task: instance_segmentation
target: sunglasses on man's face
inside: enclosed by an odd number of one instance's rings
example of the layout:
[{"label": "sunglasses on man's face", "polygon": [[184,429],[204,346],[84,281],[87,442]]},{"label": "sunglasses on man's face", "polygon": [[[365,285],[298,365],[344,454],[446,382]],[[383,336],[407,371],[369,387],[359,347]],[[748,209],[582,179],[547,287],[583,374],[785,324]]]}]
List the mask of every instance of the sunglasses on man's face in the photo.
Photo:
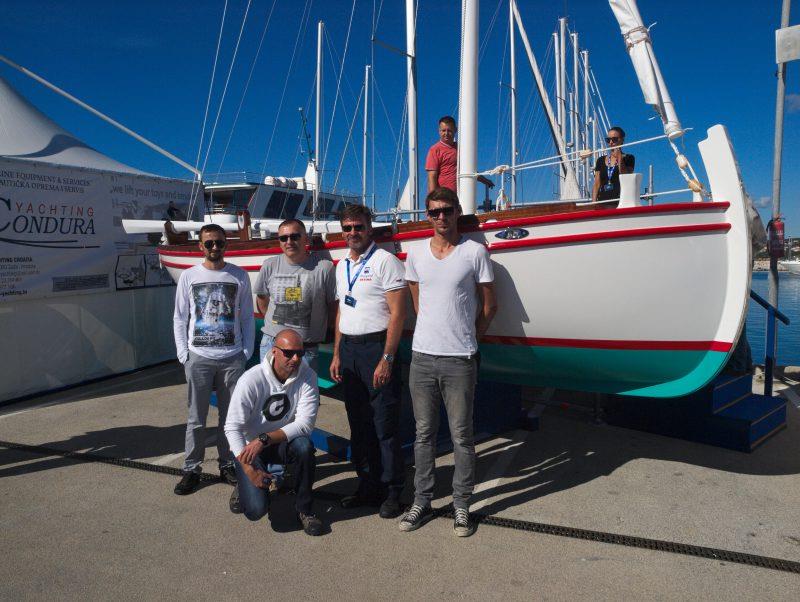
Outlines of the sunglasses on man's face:
[{"label": "sunglasses on man's face", "polygon": [[435,219],[439,218],[441,216],[448,217],[452,216],[455,212],[455,207],[443,207],[441,208],[430,209],[426,212],[430,218]]},{"label": "sunglasses on man's face", "polygon": [[365,230],[365,225],[363,224],[355,224],[353,225],[342,225],[342,230],[347,233],[352,231],[361,232]]},{"label": "sunglasses on man's face", "polygon": [[206,249],[211,250],[215,245],[219,249],[224,249],[226,245],[226,241],[223,239],[213,239],[204,241],[203,245]]},{"label": "sunglasses on man's face", "polygon": [[613,137],[605,137],[606,143],[617,142],[623,139],[620,137],[613,136]]},{"label": "sunglasses on man's face", "polygon": [[302,358],[305,354],[305,349],[285,349],[275,346],[275,348],[281,351],[286,359],[290,359],[295,356]]},{"label": "sunglasses on man's face", "polygon": [[297,241],[301,238],[302,234],[300,233],[290,233],[292,234],[287,234],[278,236],[279,241],[284,243],[288,241],[289,240],[293,241]]}]

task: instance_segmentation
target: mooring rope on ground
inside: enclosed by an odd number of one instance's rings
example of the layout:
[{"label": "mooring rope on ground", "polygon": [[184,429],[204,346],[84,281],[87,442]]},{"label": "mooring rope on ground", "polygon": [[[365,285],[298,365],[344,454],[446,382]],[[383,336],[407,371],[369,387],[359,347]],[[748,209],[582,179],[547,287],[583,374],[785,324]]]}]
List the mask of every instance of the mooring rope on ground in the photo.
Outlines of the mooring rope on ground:
[{"label": "mooring rope on ground", "polygon": [[[791,573],[800,574],[800,562],[789,560],[722,549],[641,537],[501,517],[483,513],[472,513],[473,518],[480,524],[516,530],[656,551],[683,555],[757,567]],[[56,456],[84,462],[93,462],[175,476],[180,476],[184,473],[178,468],[158,465],[145,462],[110,457],[91,452],[70,451],[41,445],[32,445],[0,440],[0,447],[39,455]],[[434,511],[435,517],[454,519],[452,505]],[[326,492],[315,491],[315,497],[329,501],[338,501],[344,496]],[[221,482],[219,475],[201,472],[201,482]]]}]

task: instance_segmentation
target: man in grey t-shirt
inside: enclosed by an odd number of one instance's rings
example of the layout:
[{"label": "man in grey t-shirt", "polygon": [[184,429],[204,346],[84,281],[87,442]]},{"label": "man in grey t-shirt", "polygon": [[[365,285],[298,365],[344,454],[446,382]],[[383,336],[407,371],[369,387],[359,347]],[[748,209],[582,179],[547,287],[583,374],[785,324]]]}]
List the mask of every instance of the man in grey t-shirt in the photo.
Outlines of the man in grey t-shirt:
[{"label": "man in grey t-shirt", "polygon": [[265,260],[258,275],[254,289],[257,299],[258,311],[264,315],[260,355],[262,361],[273,345],[275,336],[287,327],[299,333],[303,341],[309,365],[317,372],[317,360],[318,344],[326,339],[330,316],[335,315],[336,307],[335,272],[332,262],[309,253],[307,232],[302,221],[295,219],[287,219],[278,227],[278,236],[282,254]]}]

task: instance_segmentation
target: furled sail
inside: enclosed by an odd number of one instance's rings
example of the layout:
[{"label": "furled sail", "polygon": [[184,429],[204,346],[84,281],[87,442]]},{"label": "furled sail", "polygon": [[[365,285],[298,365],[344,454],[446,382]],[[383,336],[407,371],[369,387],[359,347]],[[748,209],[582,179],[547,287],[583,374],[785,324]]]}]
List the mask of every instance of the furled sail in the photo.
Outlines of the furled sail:
[{"label": "furled sail", "polygon": [[648,28],[644,26],[635,0],[608,0],[618,22],[647,104],[652,105],[663,122],[665,134],[671,139],[681,136],[683,132],[653,50]]}]

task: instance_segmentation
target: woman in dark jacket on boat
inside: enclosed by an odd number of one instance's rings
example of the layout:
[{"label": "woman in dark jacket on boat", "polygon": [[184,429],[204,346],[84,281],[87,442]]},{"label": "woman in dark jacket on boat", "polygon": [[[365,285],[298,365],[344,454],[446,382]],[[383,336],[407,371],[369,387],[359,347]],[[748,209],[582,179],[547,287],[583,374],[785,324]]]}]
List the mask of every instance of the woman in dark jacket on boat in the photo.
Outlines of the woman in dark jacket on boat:
[{"label": "woman in dark jacket on boat", "polygon": [[[633,172],[635,161],[634,155],[623,153],[620,147],[625,141],[625,132],[621,127],[615,126],[609,129],[606,140],[610,153],[597,159],[594,172],[594,183],[592,193],[592,202],[604,201],[612,199],[619,199],[620,190],[619,173],[627,174]],[[607,202],[597,205],[598,209],[614,208],[618,206],[618,202]]]}]

